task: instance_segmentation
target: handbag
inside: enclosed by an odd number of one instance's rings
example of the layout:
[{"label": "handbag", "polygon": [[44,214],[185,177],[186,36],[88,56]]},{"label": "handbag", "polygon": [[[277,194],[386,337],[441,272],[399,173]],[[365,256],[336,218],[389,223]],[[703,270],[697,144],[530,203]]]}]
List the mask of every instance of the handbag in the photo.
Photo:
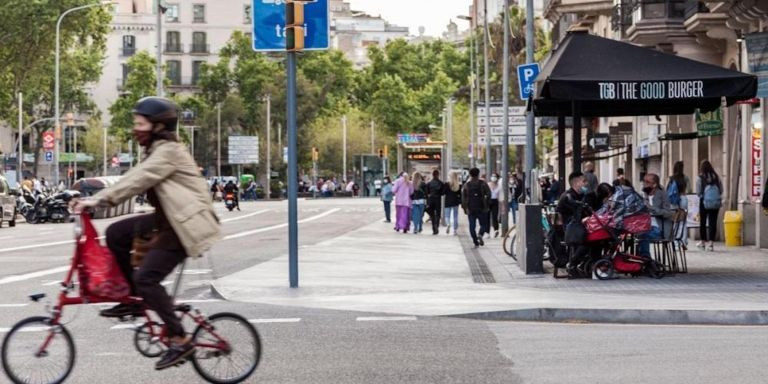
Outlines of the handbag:
[{"label": "handbag", "polygon": [[127,297],[130,293],[130,287],[119,267],[114,256],[108,248],[101,245],[98,239],[98,235],[88,214],[83,214],[81,218],[82,231],[78,238],[76,247],[78,256],[78,278],[80,282],[80,288],[82,296],[95,296],[101,298],[117,300]]},{"label": "handbag", "polygon": [[585,227],[578,218],[573,218],[566,227],[565,232],[565,241],[567,245],[583,245],[587,237],[587,231]]}]

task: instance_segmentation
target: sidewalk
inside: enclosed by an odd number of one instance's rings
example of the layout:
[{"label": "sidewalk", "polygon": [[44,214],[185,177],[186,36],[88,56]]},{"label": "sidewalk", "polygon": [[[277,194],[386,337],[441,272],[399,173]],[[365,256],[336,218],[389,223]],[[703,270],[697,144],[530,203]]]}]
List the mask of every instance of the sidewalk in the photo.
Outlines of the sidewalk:
[{"label": "sidewalk", "polygon": [[272,260],[215,281],[212,288],[228,300],[279,305],[424,316],[455,316],[494,319],[560,321],[571,320],[650,323],[768,324],[768,253],[745,248],[709,253],[689,252],[689,274],[665,277],[661,280],[642,278],[604,281],[555,279],[550,275],[525,276],[510,258],[502,252],[500,239],[488,239],[484,248],[473,249],[465,232],[458,236],[432,235],[429,225],[420,235],[396,233],[388,223],[376,222],[340,237],[300,249],[300,289],[288,289],[287,255]]}]

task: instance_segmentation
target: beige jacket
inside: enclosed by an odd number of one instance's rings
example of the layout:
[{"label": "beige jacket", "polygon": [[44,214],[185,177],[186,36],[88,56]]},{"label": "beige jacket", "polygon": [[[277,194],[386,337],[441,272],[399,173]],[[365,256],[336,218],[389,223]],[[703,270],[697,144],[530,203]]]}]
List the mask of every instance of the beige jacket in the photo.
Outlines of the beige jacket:
[{"label": "beige jacket", "polygon": [[114,206],[153,187],[169,222],[189,256],[199,257],[221,238],[219,220],[214,211],[206,182],[201,176],[196,163],[182,144],[173,141],[159,140],[153,143],[148,152],[148,156],[138,165],[127,172],[116,184],[101,191],[93,197],[99,201],[99,205]]}]

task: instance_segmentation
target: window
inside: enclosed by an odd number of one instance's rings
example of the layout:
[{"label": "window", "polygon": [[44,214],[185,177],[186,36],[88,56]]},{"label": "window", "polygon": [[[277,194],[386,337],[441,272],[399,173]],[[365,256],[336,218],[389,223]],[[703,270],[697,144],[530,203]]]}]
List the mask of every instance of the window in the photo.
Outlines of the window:
[{"label": "window", "polygon": [[177,60],[167,60],[167,77],[170,81],[172,85],[181,85],[181,62]]},{"label": "window", "polygon": [[246,4],[243,6],[244,12],[243,11],[244,17],[244,24],[251,24],[252,22],[252,18],[251,9],[252,5],[250,4]]},{"label": "window", "polygon": [[179,5],[177,4],[166,4],[165,18],[167,22],[179,22]]},{"label": "window", "polygon": [[680,18],[684,17],[686,5],[685,0],[646,0],[642,2],[642,17],[645,19],[670,18]]},{"label": "window", "polygon": [[199,80],[202,68],[203,64],[204,65],[205,61],[193,61],[192,64],[192,85],[197,85],[197,84]]},{"label": "window", "polygon": [[191,53],[207,53],[208,51],[207,40],[205,32],[193,32],[193,41]]},{"label": "window", "polygon": [[166,52],[171,53],[182,53],[180,38],[180,33],[177,31],[166,31]]},{"label": "window", "polygon": [[123,56],[130,56],[134,54],[135,52],[135,36],[131,35],[124,35],[122,39],[123,41],[122,48],[122,52]]},{"label": "window", "polygon": [[198,23],[204,23],[205,21],[205,5],[203,4],[194,4],[193,7],[193,22]]}]

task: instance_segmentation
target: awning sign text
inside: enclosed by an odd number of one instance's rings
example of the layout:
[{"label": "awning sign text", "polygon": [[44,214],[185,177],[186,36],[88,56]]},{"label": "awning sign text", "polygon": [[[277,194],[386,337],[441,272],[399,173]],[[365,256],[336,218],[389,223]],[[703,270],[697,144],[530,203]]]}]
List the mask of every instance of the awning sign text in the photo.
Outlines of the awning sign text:
[{"label": "awning sign text", "polygon": [[599,95],[601,100],[650,100],[673,99],[702,98],[704,97],[703,89],[704,85],[704,81],[659,81],[657,82],[599,82]]}]

